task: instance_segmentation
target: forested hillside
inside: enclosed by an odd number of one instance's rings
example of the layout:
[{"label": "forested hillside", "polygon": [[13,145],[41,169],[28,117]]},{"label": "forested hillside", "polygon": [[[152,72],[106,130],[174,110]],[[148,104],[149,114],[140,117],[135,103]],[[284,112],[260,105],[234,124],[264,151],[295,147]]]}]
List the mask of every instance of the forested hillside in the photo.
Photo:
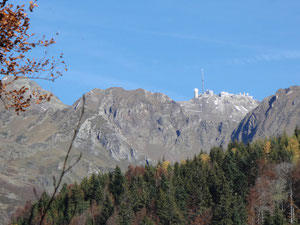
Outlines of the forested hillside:
[{"label": "forested hillside", "polygon": [[[136,224],[216,224],[220,225],[257,224],[299,224],[300,218],[300,151],[299,147],[300,139],[300,130],[296,128],[294,136],[289,137],[284,134],[280,137],[256,141],[247,145],[235,142],[230,144],[225,151],[218,147],[212,148],[209,154],[201,153],[193,158],[173,164],[165,160],[155,165],[139,166],[135,167],[130,166],[124,174],[117,166],[113,172],[102,174],[97,174],[84,178],[80,184],[64,185],[47,213],[45,224]],[[38,224],[41,216],[49,200],[49,196],[44,193],[38,201],[33,203],[29,202],[13,216],[11,224]]]}]

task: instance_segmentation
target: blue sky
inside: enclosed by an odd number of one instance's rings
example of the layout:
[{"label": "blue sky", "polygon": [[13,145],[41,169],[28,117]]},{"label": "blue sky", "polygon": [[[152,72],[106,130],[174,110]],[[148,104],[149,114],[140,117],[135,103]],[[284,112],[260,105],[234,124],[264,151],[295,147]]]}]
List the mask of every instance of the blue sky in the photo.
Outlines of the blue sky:
[{"label": "blue sky", "polygon": [[163,92],[176,101],[187,100],[193,97],[193,91],[195,87],[201,88],[201,68],[205,71],[205,89],[210,89],[217,93],[224,90],[233,93],[247,92],[259,100],[273,94],[280,88],[286,88],[292,85],[300,85],[300,0],[247,0],[243,1],[233,0],[220,1],[214,0],[205,1],[199,0],[182,1],[178,0],[112,0],[108,1],[98,0],[77,1],[55,0],[48,1],[38,0],[39,7],[30,15],[32,32],[49,37],[55,36],[56,31],[60,34],[56,38],[57,44],[49,49],[50,54],[58,56],[60,52],[64,53],[65,59],[69,70],[59,79],[53,83],[49,82],[39,81],[43,88],[50,90],[66,104],[71,104],[83,94],[94,88],[122,87],[126,89],[143,88],[153,92]]}]

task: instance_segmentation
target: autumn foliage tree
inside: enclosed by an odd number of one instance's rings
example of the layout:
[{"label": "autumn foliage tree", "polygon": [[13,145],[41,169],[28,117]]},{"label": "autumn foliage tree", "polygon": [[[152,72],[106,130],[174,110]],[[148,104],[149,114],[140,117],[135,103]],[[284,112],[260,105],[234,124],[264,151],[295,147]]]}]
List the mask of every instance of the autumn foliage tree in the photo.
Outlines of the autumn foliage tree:
[{"label": "autumn foliage tree", "polygon": [[[45,100],[49,101],[52,95],[50,94],[39,94],[39,92],[28,93],[28,87],[22,86],[21,88],[15,89],[12,84],[17,80],[22,78],[51,80],[52,81],[61,76],[63,71],[67,70],[64,61],[62,60],[63,56],[62,54],[56,59],[47,55],[47,48],[55,43],[54,38],[48,39],[44,36],[38,38],[34,33],[30,33],[30,19],[27,14],[30,13],[37,7],[36,0],[28,2],[28,4],[17,5],[12,4],[7,0],[3,0],[0,4],[0,74],[1,78],[8,75],[14,77],[6,82],[2,80],[0,82],[0,98],[6,108],[13,108],[18,113],[26,110],[25,108],[29,107],[32,101],[38,104]],[[41,55],[32,56],[32,51],[35,49],[45,49]]]}]

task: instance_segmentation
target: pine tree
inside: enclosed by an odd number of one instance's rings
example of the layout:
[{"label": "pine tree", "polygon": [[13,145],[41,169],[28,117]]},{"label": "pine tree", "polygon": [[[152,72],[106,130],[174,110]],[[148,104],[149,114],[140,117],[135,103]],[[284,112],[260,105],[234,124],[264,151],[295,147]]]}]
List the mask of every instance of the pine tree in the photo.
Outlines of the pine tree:
[{"label": "pine tree", "polygon": [[182,215],[176,206],[176,204],[174,200],[171,195],[166,193],[161,189],[159,189],[156,200],[156,214],[157,214],[159,218],[161,223],[166,225],[173,224],[183,224],[184,222],[183,223],[184,220]]},{"label": "pine tree", "polygon": [[119,218],[119,224],[122,225],[130,225],[133,217],[134,216],[134,212],[132,208],[132,200],[130,197],[129,191],[127,186],[126,185],[124,189],[124,193],[122,196],[119,209],[119,214],[118,212]]},{"label": "pine tree", "polygon": [[265,214],[264,218],[263,225],[273,225],[273,219],[269,211],[266,211]]},{"label": "pine tree", "polygon": [[96,201],[98,205],[103,199],[104,184],[100,182],[101,176],[102,175],[97,176],[96,174],[92,174],[92,175],[89,179],[87,184],[85,184],[87,189],[86,193],[86,197],[90,202],[91,205],[93,201]]},{"label": "pine tree", "polygon": [[141,225],[155,225],[155,224],[150,218],[146,216],[145,218],[144,216],[144,220],[143,218]]},{"label": "pine tree", "polygon": [[233,158],[233,153],[229,153],[227,152],[222,164],[222,169],[226,178],[229,182],[230,184],[230,188],[239,191],[241,187],[237,187],[237,183],[238,179],[236,178],[241,178],[241,175],[236,163],[234,159]]},{"label": "pine tree", "polygon": [[233,203],[233,199],[232,192],[230,188],[230,185],[226,179],[223,172],[220,167],[216,164],[214,164],[213,170],[213,180],[215,177],[215,180],[212,185],[210,190],[214,192],[210,194],[214,197],[215,208],[214,206],[212,224],[219,225],[229,225],[233,224],[232,217],[233,212],[232,209]]},{"label": "pine tree", "polygon": [[282,212],[279,208],[280,207],[275,207],[273,218],[273,225],[283,225],[287,224],[287,222]]},{"label": "pine tree", "polygon": [[209,183],[207,178],[208,176],[208,168],[206,163],[202,162],[201,158],[195,158],[191,163],[190,175],[189,176],[190,179],[186,181],[186,188],[189,195],[189,199],[188,201],[192,211],[196,212],[196,215],[200,214],[208,209],[211,205],[212,199],[211,200],[211,195],[209,191]]},{"label": "pine tree", "polygon": [[[149,199],[154,199],[156,195],[156,185],[155,172],[155,168],[151,166],[146,166],[145,169],[144,180],[146,184],[147,192],[148,194],[149,192]],[[151,207],[150,206],[149,204],[147,208]],[[150,203],[149,201],[148,203]]]},{"label": "pine tree", "polygon": [[84,194],[83,192],[77,183],[75,181],[75,183],[71,190],[71,194],[70,199],[74,213],[72,214],[79,214],[86,210],[88,207],[88,206],[84,200]]},{"label": "pine tree", "polygon": [[181,211],[186,211],[187,207],[187,201],[188,195],[186,190],[184,181],[183,180],[180,176],[175,176],[174,174],[173,179],[173,185],[175,189],[174,195],[176,203],[178,207]]},{"label": "pine tree", "polygon": [[103,203],[100,208],[101,208],[100,213],[99,215],[96,215],[95,220],[95,224],[100,225],[105,225],[109,217],[113,214],[114,210],[114,207],[111,198],[107,195],[105,195],[105,199]]},{"label": "pine tree", "polygon": [[220,147],[213,147],[210,152],[209,157],[211,161],[211,162],[215,162],[220,165],[222,164],[224,156],[224,150]]},{"label": "pine tree", "polygon": [[111,176],[110,186],[110,190],[114,197],[116,204],[120,205],[121,195],[123,194],[124,190],[123,184],[124,184],[125,179],[122,173],[120,168],[117,165],[112,175]]},{"label": "pine tree", "polygon": [[233,205],[233,209],[232,211],[233,215],[232,216],[232,220],[234,225],[242,225],[246,224],[247,213],[246,211],[245,204],[242,199],[240,195],[236,195],[235,198]]},{"label": "pine tree", "polygon": [[234,224],[232,220],[233,211],[232,208],[232,197],[228,184],[224,183],[222,189],[223,189],[222,194],[220,197],[219,201],[216,205],[214,211],[212,224],[219,225],[229,225]]},{"label": "pine tree", "polygon": [[297,125],[295,129],[294,133],[297,138],[299,143],[300,143],[300,127]]},{"label": "pine tree", "polygon": [[131,182],[130,186],[129,190],[130,188],[129,196],[130,194],[130,199],[132,199],[132,207],[135,213],[147,206],[150,202],[149,192],[147,190],[146,182],[139,176]]}]

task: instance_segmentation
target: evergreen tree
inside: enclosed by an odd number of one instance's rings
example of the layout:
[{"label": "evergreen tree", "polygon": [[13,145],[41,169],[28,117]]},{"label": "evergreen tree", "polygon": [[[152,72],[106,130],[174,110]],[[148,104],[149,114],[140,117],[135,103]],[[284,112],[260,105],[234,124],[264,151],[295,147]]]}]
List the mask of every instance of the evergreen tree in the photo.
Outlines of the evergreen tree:
[{"label": "evergreen tree", "polygon": [[229,225],[234,224],[232,220],[233,214],[232,205],[233,201],[231,192],[228,184],[224,183],[221,188],[223,189],[219,200],[215,207],[214,211],[212,224],[219,225]]},{"label": "evergreen tree", "polygon": [[184,220],[182,215],[176,206],[176,204],[174,200],[171,195],[166,193],[161,189],[159,189],[156,200],[156,214],[157,214],[159,218],[161,223],[166,225],[173,224],[183,224],[184,222],[183,223]]},{"label": "evergreen tree", "polygon": [[184,180],[179,176],[176,176],[174,173],[173,180],[173,185],[175,188],[174,196],[175,198],[176,203],[178,207],[182,212],[186,211],[187,207],[187,201],[188,195],[185,186]]},{"label": "evergreen tree", "polygon": [[224,156],[224,150],[220,147],[213,147],[211,150],[209,155],[211,162],[215,162],[220,165],[222,165],[223,160]]},{"label": "evergreen tree", "polygon": [[209,189],[214,204],[218,204],[220,200],[221,194],[221,188],[223,184],[223,181],[225,181],[225,177],[223,172],[222,171],[219,167],[217,163],[215,162],[212,166],[212,167],[209,171],[209,175],[207,181],[208,181]]},{"label": "evergreen tree", "polygon": [[[156,185],[155,172],[155,168],[151,166],[146,166],[145,169],[144,180],[146,184],[147,192],[149,195],[149,199],[154,199],[156,195]],[[147,208],[151,207],[150,206],[149,204]],[[147,203],[150,204],[150,202]]]},{"label": "evergreen tree", "polygon": [[156,198],[156,213],[160,219],[161,223],[164,224],[168,224],[170,223],[169,206],[169,204],[166,195],[162,189],[160,189]]},{"label": "evergreen tree", "polygon": [[111,176],[110,186],[110,190],[114,197],[116,204],[120,205],[121,195],[123,194],[124,190],[123,184],[124,184],[125,179],[122,173],[120,168],[117,165],[112,175]]},{"label": "evergreen tree", "polygon": [[86,202],[89,198],[89,192],[88,194],[90,187],[89,189],[88,178],[86,177],[84,178],[83,178],[80,184],[80,188],[81,188],[84,194],[84,199]]},{"label": "evergreen tree", "polygon": [[232,217],[233,213],[232,208],[233,204],[233,200],[232,191],[231,191],[229,182],[226,179],[223,172],[219,166],[217,165],[219,164],[214,164],[213,171],[214,169],[213,174],[215,179],[212,184],[211,189],[212,193],[211,194],[214,198],[215,207],[214,208],[213,219],[212,224],[224,225],[228,225],[233,224]]},{"label": "evergreen tree", "polygon": [[155,224],[150,218],[146,216],[146,217],[143,218],[141,225],[155,225]]},{"label": "evergreen tree", "polygon": [[128,187],[125,187],[124,192],[124,193],[122,196],[119,209],[119,224],[122,225],[130,225],[131,223],[131,221],[134,215],[134,212],[132,208],[132,200],[130,197]]},{"label": "evergreen tree", "polygon": [[149,192],[147,190],[146,182],[139,176],[131,182],[130,187],[130,191],[129,196],[130,194],[130,199],[132,199],[132,207],[135,213],[139,211],[143,208],[147,206],[150,202]]},{"label": "evergreen tree", "polygon": [[294,133],[297,138],[299,143],[300,143],[300,127],[297,125],[295,129]]},{"label": "evergreen tree", "polygon": [[212,199],[211,200],[211,195],[209,191],[209,185],[207,177],[208,177],[208,168],[206,164],[199,158],[195,158],[190,164],[191,168],[189,172],[190,173],[189,177],[190,179],[186,181],[186,186],[187,192],[189,195],[189,200],[188,200],[190,208],[195,212],[195,216],[198,214],[200,214],[208,209],[211,205]]},{"label": "evergreen tree", "polygon": [[170,184],[169,180],[164,173],[161,175],[160,189],[161,188],[164,192],[168,192],[172,191],[170,189]]},{"label": "evergreen tree", "polygon": [[275,207],[273,218],[273,225],[283,225],[287,224],[287,222],[282,212],[279,208],[280,207]]},{"label": "evergreen tree", "polygon": [[233,157],[234,157],[233,153],[230,151],[229,153],[228,151],[224,158],[222,165],[223,172],[226,178],[229,182],[230,184],[230,188],[235,190],[238,191],[239,191],[241,187],[239,185],[237,188],[237,183],[240,178],[241,180],[242,174],[240,174],[239,167],[238,169],[237,164]]},{"label": "evergreen tree", "polygon": [[266,211],[265,214],[264,218],[263,225],[273,225],[273,219],[269,211]]},{"label": "evergreen tree", "polygon": [[247,213],[246,210],[245,203],[243,201],[241,196],[240,195],[236,195],[235,198],[233,205],[233,209],[232,211],[233,215],[232,216],[232,220],[234,225],[242,225],[246,224]]},{"label": "evergreen tree", "polygon": [[73,187],[72,186],[70,200],[73,207],[72,207],[74,212],[73,215],[82,213],[84,211],[88,208],[88,206],[84,200],[84,194],[82,190],[76,182],[75,183]]},{"label": "evergreen tree", "polygon": [[100,208],[100,214],[95,216],[95,224],[100,225],[105,225],[109,217],[113,214],[114,210],[114,207],[111,198],[107,195],[105,195],[105,199],[103,203]]},{"label": "evergreen tree", "polygon": [[89,200],[90,202],[91,205],[93,201],[96,201],[97,204],[101,204],[100,203],[103,199],[104,184],[105,183],[101,182],[101,175],[97,176],[96,174],[92,174],[92,175],[88,180],[87,184],[85,183],[81,184],[84,185],[85,185],[87,189],[85,198]]},{"label": "evergreen tree", "polygon": [[68,192],[64,195],[63,202],[63,219],[65,223],[69,221],[71,217],[71,209],[70,205],[71,206],[70,198],[69,189]]}]

